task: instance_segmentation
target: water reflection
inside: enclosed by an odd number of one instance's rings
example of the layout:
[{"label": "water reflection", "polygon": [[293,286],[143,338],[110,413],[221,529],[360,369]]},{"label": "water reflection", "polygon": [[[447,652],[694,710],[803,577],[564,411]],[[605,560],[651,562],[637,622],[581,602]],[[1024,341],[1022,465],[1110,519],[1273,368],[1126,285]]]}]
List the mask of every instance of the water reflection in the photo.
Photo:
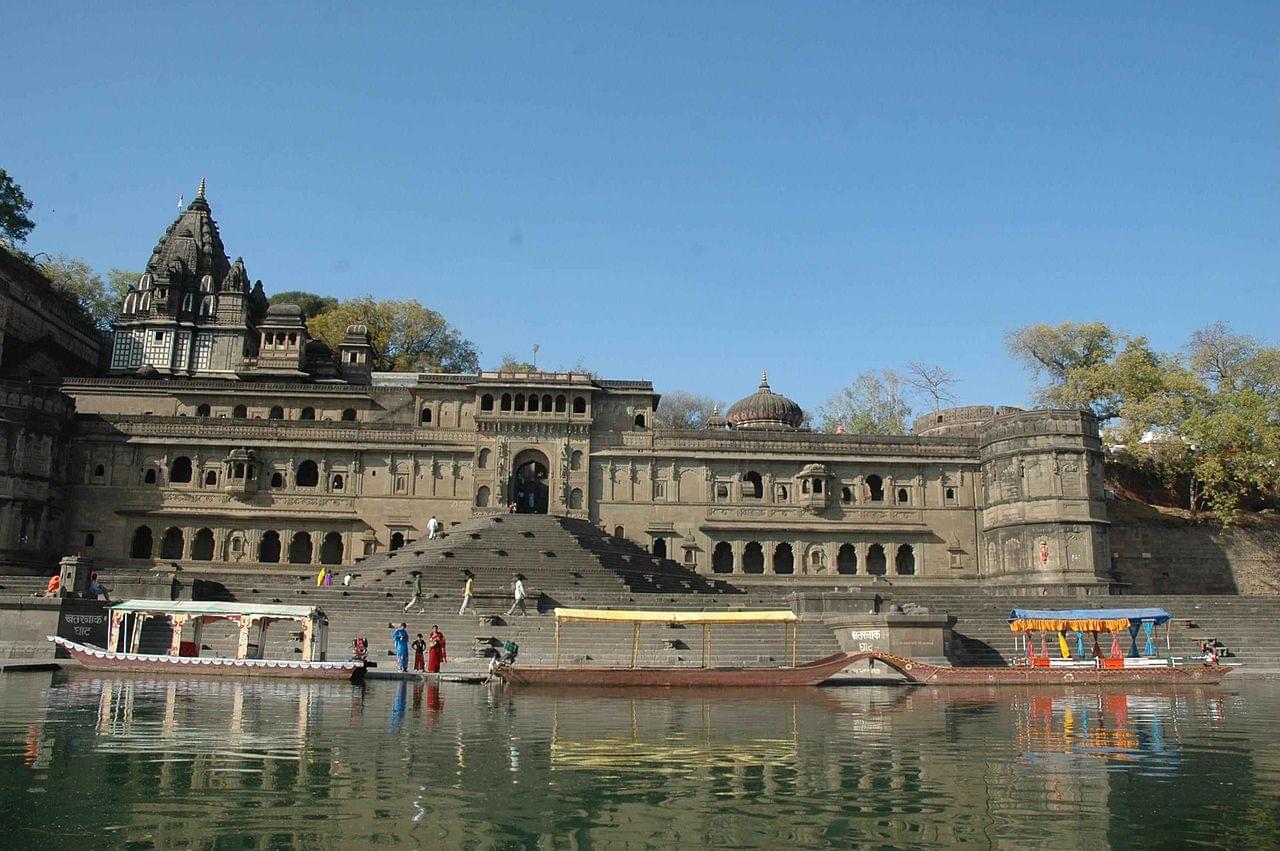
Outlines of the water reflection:
[{"label": "water reflection", "polygon": [[1280,814],[1280,755],[1270,721],[1280,704],[1280,686],[1257,683],[1234,690],[1096,692],[1085,689],[806,689],[795,691],[522,692],[466,685],[380,682],[361,688],[343,684],[57,676],[0,679],[0,817],[32,848],[138,836],[157,846],[269,844],[300,847],[578,844],[842,845],[1072,847],[1114,843],[1139,834],[1159,842],[1246,842]]}]

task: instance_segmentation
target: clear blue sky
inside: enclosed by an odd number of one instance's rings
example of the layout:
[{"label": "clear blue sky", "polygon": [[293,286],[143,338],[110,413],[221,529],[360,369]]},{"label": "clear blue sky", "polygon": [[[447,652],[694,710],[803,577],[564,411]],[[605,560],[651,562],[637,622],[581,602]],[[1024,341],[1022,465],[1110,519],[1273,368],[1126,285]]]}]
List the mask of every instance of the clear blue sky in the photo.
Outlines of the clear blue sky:
[{"label": "clear blue sky", "polygon": [[751,391],[766,367],[776,388],[812,408],[861,370],[923,360],[955,370],[962,402],[1021,403],[1029,380],[1002,352],[1002,333],[1026,322],[1102,319],[1173,349],[1214,319],[1274,341],[1280,305],[1280,5],[1188,3],[817,4],[813,3],[350,4],[123,4],[7,3],[3,16],[0,160],[36,204],[29,250],[82,256],[98,268],[138,268],[202,175],[229,252],[271,291],[306,289],[338,296],[414,297],[439,310],[480,346],[486,366],[539,342],[543,367],[585,364],[609,377],[651,378],[661,390],[690,389],[732,400]]}]

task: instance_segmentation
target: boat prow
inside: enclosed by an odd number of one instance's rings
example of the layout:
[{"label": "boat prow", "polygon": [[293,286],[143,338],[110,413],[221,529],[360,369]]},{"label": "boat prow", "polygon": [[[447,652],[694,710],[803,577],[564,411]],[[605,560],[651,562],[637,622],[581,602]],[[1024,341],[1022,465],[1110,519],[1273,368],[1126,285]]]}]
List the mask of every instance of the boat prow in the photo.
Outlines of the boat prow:
[{"label": "boat prow", "polygon": [[161,674],[238,677],[273,677],[319,679],[345,679],[355,682],[363,681],[366,667],[363,662],[355,660],[340,662],[263,659],[235,659],[224,657],[173,656],[164,654],[122,653],[82,644],[57,636],[46,636],[49,641],[67,651],[69,655],[87,669],[97,671]]}]

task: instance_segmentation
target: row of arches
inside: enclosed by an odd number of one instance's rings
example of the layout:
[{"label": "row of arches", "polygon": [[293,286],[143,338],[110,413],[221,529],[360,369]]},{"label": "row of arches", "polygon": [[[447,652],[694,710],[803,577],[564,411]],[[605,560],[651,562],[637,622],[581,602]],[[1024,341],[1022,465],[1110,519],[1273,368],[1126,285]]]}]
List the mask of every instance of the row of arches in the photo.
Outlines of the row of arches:
[{"label": "row of arches", "polygon": [[[787,575],[794,574],[799,566],[793,546],[786,542],[776,544],[768,554],[764,545],[753,540],[744,546],[741,558],[741,569],[744,574],[765,574],[766,559],[774,574]],[[875,543],[868,546],[861,572],[873,576],[887,576],[891,557],[895,575],[910,576],[916,574],[916,551],[912,544],[886,545]],[[857,575],[860,567],[857,550],[852,543],[844,543],[836,550],[835,573],[843,575]],[[711,566],[714,573],[734,573],[734,555],[732,543],[720,540],[713,549]],[[828,568],[826,548],[813,547],[808,550],[805,573],[826,573]]]},{"label": "row of arches", "polygon": [[[187,484],[193,482],[194,466],[190,456],[178,456],[170,463],[168,480],[170,484]],[[309,458],[298,463],[294,471],[294,482],[297,487],[317,487],[320,480],[320,470],[318,464]],[[343,490],[345,483],[344,473],[334,473],[331,482],[331,490]],[[285,482],[283,473],[277,471],[272,473],[269,486],[277,488],[283,487]],[[215,470],[206,470],[203,477],[203,483],[208,486],[217,485],[218,475]],[[144,482],[148,484],[156,484],[158,480],[156,468],[148,468],[144,474]],[[100,464],[95,467],[93,475],[100,478],[105,474],[104,466]],[[246,471],[248,479],[253,479],[255,475],[255,465],[249,464]]]},{"label": "row of arches", "polygon": [[[249,418],[247,406],[239,403],[231,408],[230,419],[245,419]],[[313,421],[317,419],[316,408],[308,406],[299,410],[297,419],[304,421]],[[270,420],[286,420],[285,410],[282,405],[269,408],[266,418]],[[212,416],[212,407],[205,402],[196,406],[195,417],[208,418]],[[340,421],[357,421],[358,415],[356,408],[344,408],[339,415]],[[428,418],[423,422],[429,422],[429,411]]]},{"label": "row of arches", "polygon": [[[497,400],[498,409],[503,412],[566,413],[569,403],[567,397],[563,394],[556,395],[531,393],[527,395],[522,393],[503,393]],[[586,414],[586,398],[581,396],[575,396],[572,401],[572,414]],[[495,396],[491,394],[483,394],[480,401],[480,411],[493,411],[495,407]]]},{"label": "row of arches", "polygon": [[[192,536],[188,550],[185,530],[180,527],[168,527],[162,533],[157,547],[151,527],[143,525],[136,528],[131,538],[129,556],[134,559],[150,559],[156,557],[167,560],[188,559],[198,561],[214,561],[217,548],[214,531],[208,527],[197,530]],[[305,531],[295,532],[286,544],[278,530],[268,530],[262,534],[256,550],[257,561],[264,563],[279,563],[283,559],[292,564],[312,564],[316,555],[312,534]],[[344,545],[342,533],[334,531],[323,535],[318,548],[319,564],[339,564],[343,563]],[[244,546],[243,538],[237,537],[228,542],[230,551]],[[232,554],[229,550],[222,558],[230,559]]]}]

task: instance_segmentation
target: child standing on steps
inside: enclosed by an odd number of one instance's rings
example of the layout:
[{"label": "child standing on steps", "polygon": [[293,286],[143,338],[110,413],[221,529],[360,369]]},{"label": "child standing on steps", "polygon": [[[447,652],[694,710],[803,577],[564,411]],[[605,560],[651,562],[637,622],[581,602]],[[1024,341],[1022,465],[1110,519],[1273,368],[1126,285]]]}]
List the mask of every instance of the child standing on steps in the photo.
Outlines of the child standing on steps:
[{"label": "child standing on steps", "polygon": [[418,633],[411,645],[414,652],[413,671],[425,671],[425,653],[427,646],[422,634]]}]

